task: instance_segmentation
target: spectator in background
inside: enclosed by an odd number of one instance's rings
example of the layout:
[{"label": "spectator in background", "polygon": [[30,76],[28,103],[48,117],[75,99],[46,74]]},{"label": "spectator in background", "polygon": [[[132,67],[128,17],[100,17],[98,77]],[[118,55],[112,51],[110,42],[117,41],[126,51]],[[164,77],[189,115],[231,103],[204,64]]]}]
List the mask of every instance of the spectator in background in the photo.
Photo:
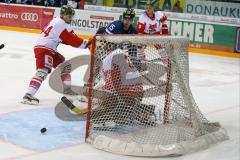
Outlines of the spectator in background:
[{"label": "spectator in background", "polygon": [[67,4],[67,0],[37,0],[39,1],[43,1],[45,6],[56,7],[60,7]]},{"label": "spectator in background", "polygon": [[33,4],[33,0],[21,0],[21,4],[33,5],[31,4]]},{"label": "spectator in background", "polygon": [[180,5],[180,0],[177,0],[172,9],[172,12],[176,12],[183,13],[183,9]]},{"label": "spectator in background", "polygon": [[16,3],[16,0],[4,0],[0,1],[0,2],[11,3]]},{"label": "spectator in background", "polygon": [[113,7],[124,7],[124,1],[122,0],[114,0]]},{"label": "spectator in background", "polygon": [[75,9],[79,8],[79,0],[68,0],[67,3],[69,5]]},{"label": "spectator in background", "polygon": [[67,5],[68,1],[69,0],[60,0],[61,6],[66,5]]},{"label": "spectator in background", "polygon": [[45,1],[46,4],[44,5],[49,6],[55,6],[55,0],[45,0]]},{"label": "spectator in background", "polygon": [[45,5],[44,1],[46,0],[34,0],[33,3],[34,5],[38,5],[43,6]]}]

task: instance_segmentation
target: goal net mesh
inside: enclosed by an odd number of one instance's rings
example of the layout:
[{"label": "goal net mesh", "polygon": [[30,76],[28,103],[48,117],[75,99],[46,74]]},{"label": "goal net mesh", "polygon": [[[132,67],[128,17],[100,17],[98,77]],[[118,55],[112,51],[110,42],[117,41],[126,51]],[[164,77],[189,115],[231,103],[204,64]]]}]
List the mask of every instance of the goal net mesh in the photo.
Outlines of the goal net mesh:
[{"label": "goal net mesh", "polygon": [[189,40],[183,37],[167,36],[144,36],[140,35],[132,36],[104,35],[95,37],[91,51],[91,65],[89,83],[89,112],[87,118],[87,126],[86,141],[99,149],[119,154],[138,156],[156,156],[179,155],[195,151],[206,148],[212,144],[228,139],[226,131],[221,127],[219,123],[210,123],[200,111],[192,95],[189,85],[189,67],[188,52]]}]

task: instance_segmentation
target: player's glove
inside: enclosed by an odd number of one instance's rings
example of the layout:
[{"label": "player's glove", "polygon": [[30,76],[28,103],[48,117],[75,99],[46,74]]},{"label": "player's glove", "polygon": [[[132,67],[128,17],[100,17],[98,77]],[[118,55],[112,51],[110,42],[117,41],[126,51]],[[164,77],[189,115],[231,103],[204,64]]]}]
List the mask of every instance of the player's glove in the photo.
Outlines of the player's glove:
[{"label": "player's glove", "polygon": [[86,50],[87,48],[90,49],[93,39],[94,38],[90,38],[88,42],[85,47]]}]

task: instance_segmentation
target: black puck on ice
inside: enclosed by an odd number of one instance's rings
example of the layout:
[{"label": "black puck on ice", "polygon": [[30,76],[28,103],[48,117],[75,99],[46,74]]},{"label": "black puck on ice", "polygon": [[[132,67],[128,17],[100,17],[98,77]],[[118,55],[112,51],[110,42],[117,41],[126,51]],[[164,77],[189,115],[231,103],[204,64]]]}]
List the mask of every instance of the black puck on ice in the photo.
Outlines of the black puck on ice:
[{"label": "black puck on ice", "polygon": [[4,44],[0,44],[0,49],[4,48],[5,45]]},{"label": "black puck on ice", "polygon": [[42,128],[40,131],[42,133],[44,133],[48,130],[46,128]]}]

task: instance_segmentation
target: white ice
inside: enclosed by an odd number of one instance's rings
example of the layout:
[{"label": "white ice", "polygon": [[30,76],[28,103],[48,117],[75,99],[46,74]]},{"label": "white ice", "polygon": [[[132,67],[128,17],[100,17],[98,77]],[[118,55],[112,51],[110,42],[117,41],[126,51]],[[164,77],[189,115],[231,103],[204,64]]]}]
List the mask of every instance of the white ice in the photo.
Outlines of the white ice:
[{"label": "white ice", "polygon": [[[190,85],[196,101],[200,109],[207,118],[211,121],[219,121],[228,132],[230,140],[214,145],[207,149],[202,151],[177,157],[165,158],[153,158],[156,159],[167,160],[171,159],[178,160],[240,160],[240,135],[239,117],[240,97],[240,60],[238,59],[190,53]],[[37,37],[37,34],[15,32],[11,31],[6,31],[0,30],[1,37],[0,42],[6,45],[0,52],[0,118],[11,113],[16,113],[44,108],[53,108],[62,96],[51,89],[50,89],[47,79],[43,84],[36,96],[42,101],[39,106],[34,106],[24,105],[20,103],[22,97],[27,89],[29,81],[35,72],[35,61],[33,51],[33,47]],[[141,158],[116,155],[95,149],[90,144],[80,143],[73,145],[44,151],[32,150],[0,138],[0,160],[8,160],[12,159],[23,160],[85,160],[98,160],[149,159],[151,158]],[[74,49],[68,46],[60,46],[59,51],[68,59],[77,55],[88,54],[87,50]],[[81,70],[86,69],[82,67],[83,68],[73,74],[74,84],[82,83],[82,78]],[[35,117],[28,117],[34,121]],[[27,143],[28,139],[23,140]],[[2,129],[0,125],[0,134]],[[25,134],[20,132],[16,134]]]}]

